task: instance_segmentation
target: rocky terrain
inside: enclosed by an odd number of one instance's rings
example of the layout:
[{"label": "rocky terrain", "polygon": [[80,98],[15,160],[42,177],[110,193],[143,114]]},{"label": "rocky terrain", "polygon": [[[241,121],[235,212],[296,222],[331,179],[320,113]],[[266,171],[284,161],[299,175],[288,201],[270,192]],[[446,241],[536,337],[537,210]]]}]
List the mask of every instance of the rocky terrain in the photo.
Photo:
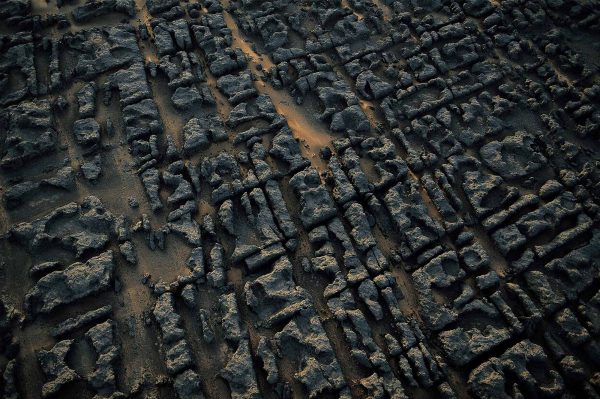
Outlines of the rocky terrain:
[{"label": "rocky terrain", "polygon": [[0,397],[9,399],[68,398],[155,398],[178,399],[374,398],[600,398],[600,1],[591,0],[4,0],[0,1]]}]

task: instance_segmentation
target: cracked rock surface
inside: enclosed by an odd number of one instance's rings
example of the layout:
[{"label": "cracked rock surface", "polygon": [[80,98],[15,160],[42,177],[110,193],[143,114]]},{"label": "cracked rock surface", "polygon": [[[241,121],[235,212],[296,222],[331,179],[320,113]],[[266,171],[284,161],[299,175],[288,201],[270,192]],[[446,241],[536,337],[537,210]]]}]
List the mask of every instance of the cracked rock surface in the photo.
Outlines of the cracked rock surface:
[{"label": "cracked rock surface", "polygon": [[600,6],[592,0],[192,0],[4,0],[0,2],[0,397],[10,399],[70,398],[87,399],[276,399],[599,398],[600,390]]}]

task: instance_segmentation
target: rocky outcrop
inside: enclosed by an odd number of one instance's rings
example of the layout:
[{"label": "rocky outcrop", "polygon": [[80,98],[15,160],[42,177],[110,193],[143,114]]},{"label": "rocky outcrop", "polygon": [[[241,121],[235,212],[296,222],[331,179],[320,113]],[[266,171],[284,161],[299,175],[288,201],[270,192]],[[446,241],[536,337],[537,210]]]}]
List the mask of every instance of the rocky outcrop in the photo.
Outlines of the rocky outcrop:
[{"label": "rocky outcrop", "polygon": [[61,305],[69,304],[76,301],[109,288],[112,283],[114,267],[113,252],[109,251],[92,258],[84,263],[74,263],[62,270],[52,272],[42,277],[28,293],[25,298],[25,305],[27,313],[33,316],[39,313],[48,313]]}]

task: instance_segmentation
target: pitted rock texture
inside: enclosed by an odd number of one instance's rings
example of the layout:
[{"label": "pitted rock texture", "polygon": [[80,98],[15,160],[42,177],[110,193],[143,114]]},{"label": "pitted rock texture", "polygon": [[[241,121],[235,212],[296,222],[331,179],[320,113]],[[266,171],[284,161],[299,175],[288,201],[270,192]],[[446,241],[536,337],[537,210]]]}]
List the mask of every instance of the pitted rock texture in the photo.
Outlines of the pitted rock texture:
[{"label": "pitted rock texture", "polygon": [[67,398],[264,399],[599,398],[600,388],[600,5],[590,0],[5,0],[0,1],[0,397],[12,399]]}]

